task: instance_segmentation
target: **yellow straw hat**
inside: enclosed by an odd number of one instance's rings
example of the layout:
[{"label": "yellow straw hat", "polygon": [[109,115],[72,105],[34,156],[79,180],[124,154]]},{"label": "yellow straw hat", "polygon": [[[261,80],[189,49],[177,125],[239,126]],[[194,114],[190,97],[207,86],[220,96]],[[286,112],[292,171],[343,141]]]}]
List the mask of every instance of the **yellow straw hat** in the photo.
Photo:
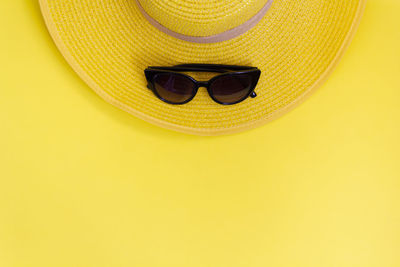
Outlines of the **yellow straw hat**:
[{"label": "yellow straw hat", "polygon": [[[41,8],[50,33],[64,56],[77,73],[88,83],[90,87],[108,102],[142,119],[163,127],[193,134],[208,135],[222,134],[245,130],[263,124],[295,107],[320,85],[335,66],[351,39],[360,20],[366,0],[202,0],[40,0]],[[230,106],[217,104],[209,97],[206,90],[200,90],[192,101],[183,105],[173,105],[162,102],[148,89],[144,71],[148,66],[170,66],[185,63],[203,63],[241,65],[258,67],[262,72],[256,91],[258,96]]]}]

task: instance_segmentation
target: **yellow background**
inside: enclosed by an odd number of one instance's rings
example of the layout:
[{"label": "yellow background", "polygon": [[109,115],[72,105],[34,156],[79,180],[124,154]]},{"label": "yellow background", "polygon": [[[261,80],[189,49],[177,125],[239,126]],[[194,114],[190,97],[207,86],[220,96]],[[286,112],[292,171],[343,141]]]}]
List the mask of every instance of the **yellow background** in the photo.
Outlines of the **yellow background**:
[{"label": "yellow background", "polygon": [[106,103],[83,83],[62,58],[47,32],[36,0],[2,0],[0,13],[0,266],[172,266],[209,267],[263,266],[400,266],[400,2],[396,0],[369,0],[363,20],[352,44],[332,76],[315,94],[302,105],[276,121],[254,130],[229,136],[215,137],[196,137],[165,130],[141,121]]}]

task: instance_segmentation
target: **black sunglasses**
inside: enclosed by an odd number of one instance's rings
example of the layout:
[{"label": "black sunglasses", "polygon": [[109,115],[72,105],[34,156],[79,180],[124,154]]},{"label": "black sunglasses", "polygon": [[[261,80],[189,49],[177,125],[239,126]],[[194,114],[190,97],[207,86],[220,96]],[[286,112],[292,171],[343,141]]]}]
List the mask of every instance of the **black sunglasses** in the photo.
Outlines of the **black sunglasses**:
[{"label": "black sunglasses", "polygon": [[[261,72],[258,68],[254,67],[208,64],[184,64],[171,67],[148,67],[145,71],[145,75],[148,82],[148,88],[152,90],[157,97],[163,101],[170,104],[184,104],[192,100],[196,94],[199,87],[205,87],[213,100],[219,104],[230,105],[238,103],[249,97],[253,98],[257,96],[254,90],[258,82]],[[194,78],[178,72],[210,72],[223,73],[214,77],[208,81],[196,81]]]}]

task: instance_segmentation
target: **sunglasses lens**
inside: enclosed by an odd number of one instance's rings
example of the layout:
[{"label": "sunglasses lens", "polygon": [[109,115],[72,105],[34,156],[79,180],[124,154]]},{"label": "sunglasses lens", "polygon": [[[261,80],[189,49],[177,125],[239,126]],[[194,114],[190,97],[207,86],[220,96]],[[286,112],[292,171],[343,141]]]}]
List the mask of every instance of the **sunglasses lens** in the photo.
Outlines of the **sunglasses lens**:
[{"label": "sunglasses lens", "polygon": [[250,93],[252,89],[253,79],[249,72],[244,74],[240,74],[226,75],[220,77],[213,81],[209,88],[212,95],[213,95],[214,99],[221,103],[226,104],[233,104],[241,101],[245,99]]},{"label": "sunglasses lens", "polygon": [[154,79],[154,87],[157,93],[160,97],[168,102],[176,104],[180,104],[186,102],[194,96],[195,92],[195,86],[194,82],[185,76],[171,73],[163,73],[157,75]]}]

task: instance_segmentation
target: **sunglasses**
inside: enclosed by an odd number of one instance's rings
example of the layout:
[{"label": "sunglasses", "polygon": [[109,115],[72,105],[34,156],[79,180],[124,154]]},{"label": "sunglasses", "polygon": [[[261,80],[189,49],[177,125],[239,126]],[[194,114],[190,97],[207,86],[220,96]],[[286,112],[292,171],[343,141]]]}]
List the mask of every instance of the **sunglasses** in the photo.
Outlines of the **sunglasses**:
[{"label": "sunglasses", "polygon": [[[254,67],[208,64],[183,64],[170,67],[148,67],[145,71],[145,76],[148,82],[148,88],[153,91],[156,96],[161,100],[170,104],[185,104],[192,100],[195,96],[199,87],[205,87],[209,95],[216,103],[224,105],[231,105],[241,102],[250,96],[253,98],[257,96],[254,90],[258,82],[261,72],[258,68]],[[193,78],[180,72],[203,72],[222,73],[207,81],[198,81]]]}]

